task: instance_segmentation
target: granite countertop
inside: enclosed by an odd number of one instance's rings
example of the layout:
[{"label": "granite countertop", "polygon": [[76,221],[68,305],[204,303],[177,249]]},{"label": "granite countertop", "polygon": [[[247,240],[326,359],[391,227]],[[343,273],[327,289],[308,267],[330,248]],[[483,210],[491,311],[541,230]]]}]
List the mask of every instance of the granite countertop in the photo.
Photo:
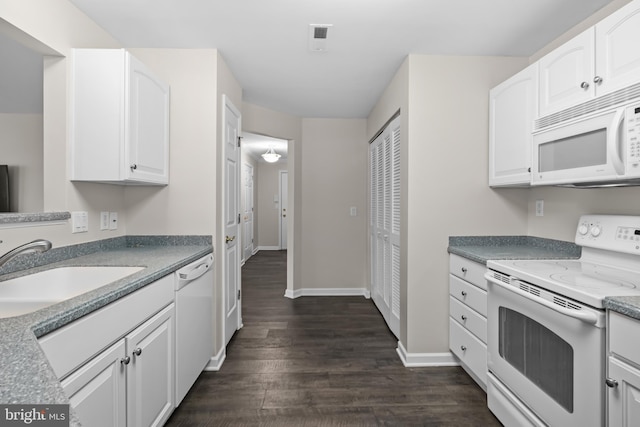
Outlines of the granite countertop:
[{"label": "granite countertop", "polygon": [[[570,242],[527,236],[450,236],[448,252],[486,265],[488,260],[520,259],[578,259],[581,254],[581,247]],[[640,320],[640,296],[606,297],[603,303],[605,309],[612,310],[636,319]]]},{"label": "granite countertop", "polygon": [[[42,404],[69,403],[59,382],[38,343],[38,338],[143,287],[212,252],[211,236],[128,236],[102,241],[56,249],[40,255],[40,261],[33,261],[37,255],[24,255],[22,260],[16,259],[18,268],[25,265],[34,264],[27,270],[20,269],[12,272],[0,268],[0,281],[61,266],[144,266],[143,270],[94,290],[54,305],[20,316],[0,319],[0,404]],[[73,414],[71,425],[79,425]],[[42,257],[47,264],[42,265]]]},{"label": "granite countertop", "polygon": [[571,242],[528,236],[450,236],[449,240],[448,253],[455,254],[486,265],[488,260],[520,259],[578,259],[581,254],[581,247]]},{"label": "granite countertop", "polygon": [[616,297],[608,297],[603,301],[603,305],[606,309],[618,312],[627,316],[640,320],[640,296],[618,296]]}]

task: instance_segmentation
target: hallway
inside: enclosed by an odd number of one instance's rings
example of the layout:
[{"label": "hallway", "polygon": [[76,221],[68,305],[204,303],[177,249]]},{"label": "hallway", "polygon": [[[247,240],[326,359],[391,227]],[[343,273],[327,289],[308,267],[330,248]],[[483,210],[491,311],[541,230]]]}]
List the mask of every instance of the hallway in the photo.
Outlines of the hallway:
[{"label": "hallway", "polygon": [[293,300],[283,297],[286,287],[286,251],[261,251],[248,260],[242,271],[243,315],[244,327],[238,331],[228,346],[226,360],[219,372],[204,372],[166,426],[372,426],[380,425],[413,426],[419,425],[484,426],[500,425],[486,407],[486,395],[459,367],[419,368],[404,368],[396,352],[397,340],[389,331],[372,301],[361,297],[303,297]]}]

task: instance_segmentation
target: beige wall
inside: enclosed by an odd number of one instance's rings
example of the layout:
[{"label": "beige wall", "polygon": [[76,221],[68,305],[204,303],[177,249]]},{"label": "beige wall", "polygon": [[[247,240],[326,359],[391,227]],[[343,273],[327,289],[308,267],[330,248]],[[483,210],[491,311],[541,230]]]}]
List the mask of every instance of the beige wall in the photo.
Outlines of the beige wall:
[{"label": "beige wall", "polygon": [[402,138],[402,255],[406,264],[401,266],[401,307],[402,311],[400,341],[409,353],[439,353],[448,351],[448,237],[452,235],[525,234],[527,229],[527,190],[493,190],[488,187],[488,90],[527,64],[526,58],[482,57],[461,57],[410,55],[370,116],[368,130],[369,137],[400,107],[403,119]]},{"label": "beige wall", "polygon": [[170,169],[168,186],[133,186],[125,188],[125,199],[127,211],[127,234],[190,234],[215,235],[216,203],[216,123],[217,51],[210,49],[131,49],[131,53],[151,68],[158,77],[170,85],[171,96],[170,117]]},{"label": "beige wall", "polygon": [[[302,219],[304,231],[302,269],[302,288],[369,288],[366,282],[367,262],[367,164],[368,158],[366,134],[366,121],[362,119],[303,119],[302,193]],[[353,217],[348,214],[352,206],[357,208],[357,216]]]},{"label": "beige wall", "polygon": [[39,212],[43,210],[43,114],[0,114],[0,153],[2,153],[0,163],[9,165],[10,181],[10,206],[12,212]]},{"label": "beige wall", "polygon": [[280,161],[276,163],[269,163],[261,161],[257,166],[256,182],[258,214],[256,216],[259,233],[259,237],[256,245],[260,247],[273,248],[279,247],[280,243],[280,203],[274,203],[274,196],[277,196],[279,201],[280,181],[280,171],[286,171],[288,166],[286,161]]}]

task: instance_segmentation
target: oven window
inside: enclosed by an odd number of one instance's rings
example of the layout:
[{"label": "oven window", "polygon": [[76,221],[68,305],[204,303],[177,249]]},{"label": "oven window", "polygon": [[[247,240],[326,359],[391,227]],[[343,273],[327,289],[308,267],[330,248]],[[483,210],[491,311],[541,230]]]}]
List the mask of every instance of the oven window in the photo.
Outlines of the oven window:
[{"label": "oven window", "polygon": [[573,348],[565,341],[549,329],[544,326],[520,313],[504,307],[499,307],[499,355],[570,413],[573,413]]},{"label": "oven window", "polygon": [[539,145],[539,172],[546,172],[601,165],[606,164],[607,160],[606,155],[606,128],[545,143]]}]

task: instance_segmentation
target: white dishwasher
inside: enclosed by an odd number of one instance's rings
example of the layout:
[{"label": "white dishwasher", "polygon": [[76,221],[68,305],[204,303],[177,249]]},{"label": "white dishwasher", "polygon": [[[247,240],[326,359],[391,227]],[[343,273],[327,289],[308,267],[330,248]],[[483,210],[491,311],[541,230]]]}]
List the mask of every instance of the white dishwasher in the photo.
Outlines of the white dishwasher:
[{"label": "white dishwasher", "polygon": [[176,365],[176,407],[179,405],[193,384],[210,360],[213,354],[213,295],[214,285],[213,254],[210,254],[176,271],[175,276],[175,293]]}]

